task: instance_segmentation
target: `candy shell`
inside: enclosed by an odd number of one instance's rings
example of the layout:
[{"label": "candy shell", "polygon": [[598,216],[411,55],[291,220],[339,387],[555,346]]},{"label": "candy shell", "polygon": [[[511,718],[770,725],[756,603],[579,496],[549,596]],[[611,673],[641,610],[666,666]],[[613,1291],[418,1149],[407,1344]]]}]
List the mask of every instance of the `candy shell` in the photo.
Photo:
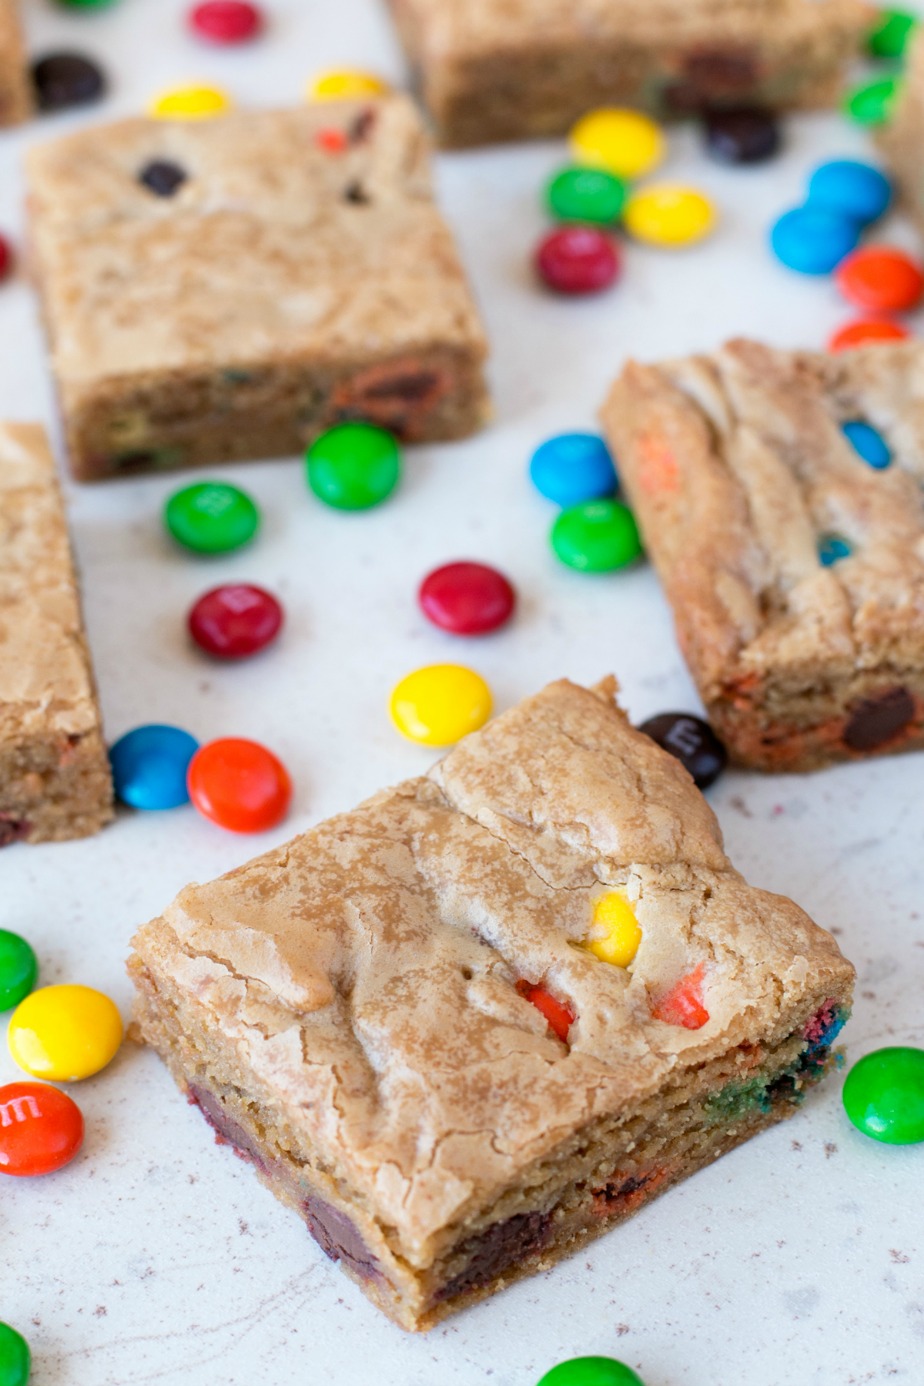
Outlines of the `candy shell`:
[{"label": "candy shell", "polygon": [[828,340],[828,351],[837,352],[877,343],[885,343],[908,340],[912,335],[908,329],[902,325],[885,319],[865,319],[851,322],[836,330]]},{"label": "candy shell", "polygon": [[868,225],[882,217],[891,205],[893,194],[892,182],[878,168],[857,160],[841,159],[826,162],[817,167],[810,178],[808,188],[808,205],[820,207],[847,217],[863,226]]},{"label": "candy shell", "polygon": [[264,589],[251,584],[236,583],[223,585],[210,590],[197,600],[188,615],[188,626],[192,639],[203,651],[216,658],[228,660],[247,658],[267,647],[279,635],[283,622],[283,609],[277,599]]},{"label": "candy shell", "polygon": [[770,245],[777,259],[788,268],[807,275],[826,275],[831,273],[838,265],[858,245],[860,229],[856,222],[838,213],[825,208],[806,205],[783,214],[770,230]]},{"label": "candy shell", "polygon": [[170,534],[177,543],[193,552],[203,554],[223,554],[238,549],[251,541],[258,531],[260,520],[259,511],[250,497],[238,487],[222,482],[201,482],[184,487],[170,495],[164,510],[164,522]]},{"label": "candy shell", "polygon": [[748,165],[765,162],[778,153],[782,144],[779,123],[771,112],[758,108],[741,108],[737,109],[718,109],[706,115],[704,127],[707,152],[718,162],[733,165]]},{"label": "candy shell", "polygon": [[150,724],[130,730],[109,749],[116,796],[121,802],[139,810],[156,811],[172,809],[188,802],[187,775],[189,763],[199,746],[197,740],[181,728],[163,724]]},{"label": "candy shell", "polygon": [[617,280],[620,270],[620,258],[615,244],[611,238],[595,227],[569,224],[545,236],[538,247],[535,256],[536,270],[546,286],[556,292],[567,295],[581,295],[595,293],[607,288]]},{"label": "candy shell", "polygon": [[[84,1124],[79,1107],[68,1095],[47,1084],[24,1082],[16,1082],[0,1087],[0,1173],[16,1177],[31,1177],[44,1175],[62,1168],[76,1156],[83,1142]],[[2,1364],[3,1341],[0,1333],[0,1386],[6,1382]]]},{"label": "candy shell", "polygon": [[586,573],[611,572],[627,566],[642,554],[642,547],[635,519],[627,507],[615,500],[598,500],[572,506],[563,511],[551,529],[551,545],[558,559],[567,566]]},{"label": "candy shell", "polygon": [[14,1008],[32,991],[38,975],[38,962],[34,951],[26,940],[14,932],[0,929],[0,1013]]},{"label": "candy shell", "polygon": [[306,453],[307,483],[318,498],[332,508],[348,511],[364,510],[379,505],[390,496],[398,484],[401,473],[401,454],[396,438],[384,429],[364,422],[347,422],[335,426],[319,436]]},{"label": "candy shell", "polygon": [[844,436],[860,457],[870,466],[876,470],[882,470],[888,467],[892,460],[892,452],[881,433],[866,421],[856,420],[846,422],[841,425]]},{"label": "candy shell", "polygon": [[900,77],[889,77],[859,86],[850,91],[844,101],[844,108],[848,116],[857,124],[868,127],[875,127],[887,123],[891,118],[901,89],[902,81]]},{"label": "candy shell", "polygon": [[198,811],[216,825],[237,833],[254,833],[268,830],[278,825],[287,814],[292,796],[292,782],[284,765],[272,752],[258,743],[242,738],[221,738],[201,746],[190,762],[187,779],[190,800]]},{"label": "candy shell", "polygon": [[469,733],[478,730],[491,717],[492,697],[486,681],[474,671],[464,666],[449,664],[440,664],[420,668],[403,678],[392,692],[389,709],[392,721],[399,732],[408,739],[422,745],[437,747],[452,745]]},{"label": "candy shell", "polygon": [[32,65],[33,84],[39,109],[46,112],[56,112],[91,103],[104,97],[106,89],[106,79],[98,64],[81,54],[64,51],[46,54]]},{"label": "candy shell", "polygon": [[651,118],[637,111],[626,108],[597,108],[584,116],[572,127],[569,138],[572,155],[577,163],[602,168],[622,179],[636,179],[653,170],[663,159],[666,147],[662,130]]},{"label": "candy shell", "polygon": [[647,735],[666,751],[680,761],[700,790],[705,790],[715,782],[726,767],[728,759],[727,751],[706,721],[689,713],[667,712],[655,716],[642,723],[638,730]]},{"label": "candy shell", "polygon": [[619,220],[628,192],[625,181],[603,169],[575,166],[561,171],[550,181],[546,196],[551,214],[560,221],[611,224]]},{"label": "candy shell", "polygon": [[818,556],[822,567],[830,567],[852,554],[852,547],[848,540],[837,534],[822,535],[818,542]]},{"label": "candy shell", "polygon": [[919,262],[904,251],[890,246],[866,246],[847,256],[837,268],[836,279],[839,290],[848,301],[867,311],[886,313],[910,310],[917,306],[924,294],[924,273]]},{"label": "candy shell", "polygon": [[614,1359],[596,1356],[576,1358],[560,1363],[540,1379],[536,1386],[645,1386],[640,1377],[626,1365]]},{"label": "candy shell", "polygon": [[74,1082],[93,1076],[113,1060],[122,1042],[123,1028],[118,1009],[108,996],[88,986],[64,984],[40,988],[25,998],[14,1011],[9,1022],[8,1047],[13,1060],[31,1076],[49,1081]]},{"label": "candy shell", "polygon": [[31,1354],[26,1340],[10,1325],[0,1322],[0,1386],[27,1386],[31,1369]]},{"label": "candy shell", "polygon": [[313,101],[331,101],[380,97],[386,95],[390,89],[389,84],[375,74],[361,69],[345,68],[327,70],[315,76],[310,83],[308,89],[308,98]]},{"label": "candy shell", "polygon": [[256,37],[263,27],[263,16],[258,7],[247,0],[204,0],[190,10],[188,18],[189,26],[196,36],[216,44],[227,45],[246,42]]},{"label": "candy shell", "polygon": [[881,59],[902,59],[912,38],[921,21],[918,16],[903,10],[886,8],[879,11],[877,22],[869,33],[867,43],[871,56]]},{"label": "candy shell", "polygon": [[617,473],[607,445],[599,435],[583,432],[573,432],[553,436],[539,446],[531,457],[529,472],[532,483],[543,496],[563,507],[613,496],[618,488]]},{"label": "candy shell", "polygon": [[418,600],[423,613],[434,625],[453,634],[465,636],[475,636],[490,633],[507,623],[513,614],[516,600],[514,590],[507,578],[495,568],[477,562],[457,562],[442,566],[428,574],[420,586]]},{"label": "candy shell", "polygon": [[689,187],[663,184],[648,187],[631,195],[627,201],[623,216],[624,225],[629,234],[639,241],[661,248],[681,248],[699,242],[711,233],[717,223],[717,211],[712,201],[697,190]]},{"label": "candy shell", "polygon": [[214,118],[230,110],[232,103],[228,94],[220,88],[201,85],[173,88],[161,93],[151,101],[148,112],[151,117],[168,120],[196,120]]},{"label": "candy shell", "polygon": [[865,1135],[884,1143],[902,1145],[924,1142],[924,1049],[897,1046],[878,1049],[865,1056],[851,1068],[843,1087],[843,1105],[852,1124]]}]

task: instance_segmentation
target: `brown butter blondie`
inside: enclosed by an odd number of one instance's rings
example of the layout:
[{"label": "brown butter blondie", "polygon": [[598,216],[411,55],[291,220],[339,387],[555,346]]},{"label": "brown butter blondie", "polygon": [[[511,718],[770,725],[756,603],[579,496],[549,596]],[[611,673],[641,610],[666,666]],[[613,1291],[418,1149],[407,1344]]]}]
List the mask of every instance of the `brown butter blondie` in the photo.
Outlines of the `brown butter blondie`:
[{"label": "brown butter blondie", "polygon": [[[615,681],[591,691],[560,681],[466,739],[426,776],[406,782],[206,886],[192,886],[135,937],[136,1025],[220,1135],[253,1163],[268,1188],[300,1214],[319,1243],[401,1327],[418,1330],[569,1254],[675,1183],[791,1112],[832,1063],[831,1045],[849,1006],[853,972],[832,939],[789,900],[749,887],[727,860],[716,818],[679,763],[631,726],[615,703]],[[615,899],[641,930],[636,955],[619,966],[588,951],[597,910]]]},{"label": "brown butter blondie", "polygon": [[35,425],[0,424],[0,847],[17,840],[33,842],[78,838],[95,832],[112,818],[112,785],[87,644],[84,635],[77,582],[54,465],[43,430]]},{"label": "brown butter blondie", "polygon": [[395,97],[375,103],[326,103],[291,111],[248,111],[198,123],[135,119],[68,135],[29,152],[28,173],[36,261],[73,470],[82,480],[135,471],[293,453],[334,422],[364,418],[410,441],[453,439],[474,431],[486,417],[485,338],[450,234],[433,201],[427,141],[411,102]]},{"label": "brown butter blondie", "polygon": [[920,227],[924,228],[924,98],[924,28],[914,37],[906,67],[901,79],[901,87],[893,117],[882,127],[876,131],[877,138],[909,210],[916,219]]},{"label": "brown butter blondie", "polygon": [[845,66],[859,50],[875,12],[864,0],[605,0],[427,0],[389,0],[442,144],[453,146],[561,134],[590,107],[612,104],[637,106],[661,116],[684,115],[710,109],[751,105],[786,108],[831,105],[837,99]]},{"label": "brown butter blondie", "polygon": [[30,75],[23,44],[18,14],[17,0],[0,0],[0,127],[16,124],[26,119],[31,113],[33,105]]},{"label": "brown butter blondie", "polygon": [[[673,609],[678,639],[713,724],[734,757],[744,765],[770,770],[809,770],[835,761],[924,746],[924,351],[916,344],[880,345],[834,355],[778,351],[750,341],[734,341],[715,354],[649,366],[630,363],[615,385],[602,414],[629,498]],[[857,424],[874,429],[891,459],[881,470],[866,462],[843,429]]]}]

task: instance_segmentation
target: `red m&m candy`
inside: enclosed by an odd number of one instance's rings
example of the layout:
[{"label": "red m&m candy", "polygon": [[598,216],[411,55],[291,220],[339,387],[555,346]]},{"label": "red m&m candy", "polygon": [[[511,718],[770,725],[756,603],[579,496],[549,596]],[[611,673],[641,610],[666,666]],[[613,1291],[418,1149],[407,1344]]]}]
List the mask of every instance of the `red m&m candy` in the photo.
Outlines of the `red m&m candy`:
[{"label": "red m&m candy", "polygon": [[259,9],[247,0],[204,0],[189,12],[189,25],[198,36],[219,44],[230,44],[244,42],[256,36],[263,26],[263,18]]},{"label": "red m&m candy", "polygon": [[292,784],[288,772],[275,755],[260,744],[243,738],[222,738],[201,746],[190,762],[187,779],[190,799],[201,814],[219,826],[240,833],[260,832],[276,826],[286,816],[292,795]]},{"label": "red m&m candy", "polygon": [[905,252],[889,246],[871,246],[859,249],[842,260],[835,272],[836,281],[841,292],[849,301],[868,311],[884,313],[907,310],[915,307],[924,293],[924,274],[919,263]]},{"label": "red m&m candy", "polygon": [[508,621],[513,613],[516,599],[514,589],[504,575],[490,566],[474,562],[454,562],[432,571],[422,582],[418,595],[419,604],[427,618],[440,628],[454,634],[470,636],[488,633],[497,629]]},{"label": "red m&m candy", "polygon": [[70,1097],[56,1088],[42,1083],[16,1082],[0,1087],[0,1173],[26,1177],[46,1174],[61,1168],[74,1158],[82,1144],[84,1132],[83,1118],[79,1108]]},{"label": "red m&m candy", "polygon": [[863,319],[851,322],[838,329],[830,338],[828,344],[829,351],[838,352],[870,344],[906,340],[912,335],[903,325],[884,319]]},{"label": "red m&m candy", "polygon": [[536,265],[539,275],[548,287],[559,293],[577,295],[597,292],[608,287],[617,279],[620,268],[619,256],[614,241],[599,229],[583,225],[567,225],[547,235],[541,243],[536,254]]},{"label": "red m&m candy", "polygon": [[575,1022],[575,1015],[568,1006],[556,999],[543,987],[522,980],[516,983],[516,991],[539,1010],[558,1039],[567,1044],[570,1028]]},{"label": "red m&m candy", "polygon": [[11,247],[4,237],[0,234],[0,282],[7,276],[11,269],[13,259]]},{"label": "red m&m candy", "polygon": [[273,641],[280,631],[283,620],[283,610],[276,598],[262,588],[247,584],[228,584],[210,590],[197,601],[189,613],[188,623],[191,636],[197,645],[211,655],[225,659],[241,659],[255,654]]}]

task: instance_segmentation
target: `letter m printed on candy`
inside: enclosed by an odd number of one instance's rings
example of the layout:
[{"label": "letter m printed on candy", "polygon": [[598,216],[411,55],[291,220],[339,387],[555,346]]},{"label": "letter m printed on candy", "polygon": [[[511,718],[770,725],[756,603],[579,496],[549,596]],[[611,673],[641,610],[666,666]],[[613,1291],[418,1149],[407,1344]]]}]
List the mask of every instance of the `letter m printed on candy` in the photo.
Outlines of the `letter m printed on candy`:
[{"label": "letter m printed on candy", "polygon": [[0,1127],[9,1127],[15,1122],[24,1122],[30,1118],[40,1119],[42,1114],[37,1101],[31,1093],[13,1098],[5,1103],[0,1104]]}]

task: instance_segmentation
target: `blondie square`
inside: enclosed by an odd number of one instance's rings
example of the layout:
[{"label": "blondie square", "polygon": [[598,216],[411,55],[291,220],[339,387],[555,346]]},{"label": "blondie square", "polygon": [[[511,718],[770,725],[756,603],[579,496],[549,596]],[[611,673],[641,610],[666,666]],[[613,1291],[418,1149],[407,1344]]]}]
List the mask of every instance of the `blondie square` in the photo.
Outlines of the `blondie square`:
[{"label": "blondie square", "polygon": [[17,840],[35,842],[83,837],[96,831],[112,817],[112,785],[87,645],[84,635],[77,582],[54,464],[42,429],[34,425],[0,424],[0,847]]},{"label": "blondie square", "polygon": [[0,0],[0,127],[11,125],[26,119],[32,109],[31,85],[19,21],[17,0]]},{"label": "blondie square", "polygon": [[207,121],[177,122],[137,119],[69,134],[29,153],[28,176],[37,268],[74,473],[81,478],[293,453],[338,421],[364,418],[412,442],[456,438],[477,429],[487,413],[484,334],[450,234],[433,201],[428,144],[411,102],[398,97],[372,104],[336,103],[285,111],[250,111]]},{"label": "blondie square", "polygon": [[630,364],[614,387],[603,413],[607,435],[619,458],[621,477],[673,610],[680,644],[714,727],[739,763],[766,770],[809,770],[832,762],[924,746],[924,349],[914,344],[880,345],[834,355],[777,351],[751,341],[734,341],[715,354],[649,366]]},{"label": "blondie square", "polygon": [[749,887],[727,860],[716,818],[679,763],[630,725],[615,703],[615,680],[590,690],[559,681],[465,740],[429,773],[378,796],[212,883],[185,889],[166,913],[137,932],[130,969],[137,987],[136,1025],[224,1141],[230,1142],[380,1308],[406,1329],[420,1329],[524,1276],[551,1265],[640,1208],[646,1201],[792,1111],[832,1062],[831,1045],[849,1006],[853,972],[830,937],[789,900]]},{"label": "blondie square", "polygon": [[924,228],[924,29],[913,40],[893,117],[876,132],[879,143],[894,175],[909,210],[916,219],[920,227]]},{"label": "blondie square", "polygon": [[631,105],[665,116],[747,105],[790,108],[831,105],[837,98],[846,64],[858,52],[875,12],[861,0],[620,0],[441,0],[389,0],[442,144],[453,146],[562,134],[581,115],[596,105]]}]

